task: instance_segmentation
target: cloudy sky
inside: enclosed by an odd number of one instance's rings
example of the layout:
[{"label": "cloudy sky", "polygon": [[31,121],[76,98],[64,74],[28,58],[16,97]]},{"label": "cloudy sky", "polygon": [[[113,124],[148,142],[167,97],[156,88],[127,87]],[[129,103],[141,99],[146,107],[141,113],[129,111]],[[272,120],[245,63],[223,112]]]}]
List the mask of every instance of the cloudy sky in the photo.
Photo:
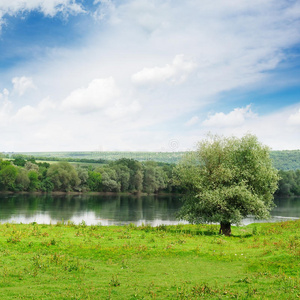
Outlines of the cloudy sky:
[{"label": "cloudy sky", "polygon": [[300,0],[290,0],[123,0],[0,0],[0,151],[88,151],[109,150],[132,151],[170,151],[189,150],[209,132],[228,136],[232,135],[239,136],[249,133],[257,135],[259,140],[274,150],[291,149],[300,149]]}]

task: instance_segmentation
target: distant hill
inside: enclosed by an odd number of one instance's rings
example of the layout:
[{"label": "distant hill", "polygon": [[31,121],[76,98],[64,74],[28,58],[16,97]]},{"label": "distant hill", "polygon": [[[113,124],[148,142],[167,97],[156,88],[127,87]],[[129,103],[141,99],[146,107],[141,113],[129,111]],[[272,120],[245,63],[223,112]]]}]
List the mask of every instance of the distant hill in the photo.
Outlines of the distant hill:
[{"label": "distant hill", "polygon": [[[178,163],[184,154],[186,152],[123,152],[103,151],[99,152],[96,151],[92,152],[31,152],[5,153],[5,156],[13,157],[17,155],[23,155],[35,158],[39,160],[52,161],[65,159],[71,162],[88,162],[88,160],[92,160],[90,162],[102,160],[103,161],[117,160],[123,158],[134,159],[138,161],[153,161],[167,163]],[[274,163],[274,167],[280,170],[293,170],[300,169],[300,150],[286,150],[284,151],[271,151],[271,157]]]},{"label": "distant hill", "polygon": [[288,171],[286,170],[293,170],[300,169],[300,150],[285,150],[283,151],[272,151],[271,153],[271,157],[273,161],[274,166],[276,169]]},{"label": "distant hill", "polygon": [[122,158],[126,158],[133,159],[139,161],[152,161],[168,163],[178,163],[184,154],[186,152],[129,152],[107,151],[94,151],[92,152],[19,152],[9,153],[9,156],[12,158],[18,155],[24,155],[28,157],[32,157],[41,160],[45,160],[52,161],[58,159],[58,160],[65,159],[71,162],[84,161],[88,159],[91,160],[101,160],[106,161],[117,160]]}]

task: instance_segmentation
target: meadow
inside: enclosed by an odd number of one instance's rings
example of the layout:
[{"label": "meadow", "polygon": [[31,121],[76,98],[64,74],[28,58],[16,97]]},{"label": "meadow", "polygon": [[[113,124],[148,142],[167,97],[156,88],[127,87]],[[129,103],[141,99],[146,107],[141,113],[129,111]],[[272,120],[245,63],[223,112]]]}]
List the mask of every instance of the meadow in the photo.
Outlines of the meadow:
[{"label": "meadow", "polygon": [[240,227],[233,227],[233,235],[229,237],[218,235],[218,225],[182,225],[151,227],[147,225],[138,227],[133,224],[125,226],[105,226],[97,225],[87,226],[84,221],[77,225],[70,222],[59,222],[55,224],[14,224],[10,223],[0,224],[0,287],[1,299],[273,299],[296,299],[300,297],[300,220],[287,222],[256,224]]}]

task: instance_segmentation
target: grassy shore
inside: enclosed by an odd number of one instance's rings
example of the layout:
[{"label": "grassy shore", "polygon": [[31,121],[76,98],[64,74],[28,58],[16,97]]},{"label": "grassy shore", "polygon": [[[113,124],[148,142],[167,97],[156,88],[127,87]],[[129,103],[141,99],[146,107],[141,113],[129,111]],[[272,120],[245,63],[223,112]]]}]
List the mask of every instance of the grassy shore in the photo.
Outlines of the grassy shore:
[{"label": "grassy shore", "polygon": [[190,225],[162,226],[155,228],[148,226],[86,226],[84,222],[79,225],[70,223],[50,225],[25,224],[0,224],[0,299],[216,299],[296,299],[300,297],[300,221],[277,223],[253,224],[243,227],[233,227],[233,237],[218,236],[218,226],[210,225],[194,226]]}]

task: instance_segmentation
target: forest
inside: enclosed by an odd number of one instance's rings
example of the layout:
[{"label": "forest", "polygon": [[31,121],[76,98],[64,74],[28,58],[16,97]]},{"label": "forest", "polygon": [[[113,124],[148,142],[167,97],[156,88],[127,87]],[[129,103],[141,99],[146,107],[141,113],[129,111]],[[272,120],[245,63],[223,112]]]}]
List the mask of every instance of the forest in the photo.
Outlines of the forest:
[{"label": "forest", "polygon": [[0,159],[0,190],[17,192],[24,191],[34,191],[49,192],[54,191],[73,192],[125,192],[138,193],[142,192],[147,193],[169,192],[174,193],[179,192],[179,188],[173,185],[172,176],[172,170],[175,165],[152,162],[139,162],[132,159],[121,159],[116,161],[112,161],[107,164],[91,166],[87,166],[73,165],[66,161],[62,161],[51,164],[46,162],[37,162],[33,159],[27,160],[21,157],[10,160],[4,160]]},{"label": "forest", "polygon": [[[176,164],[151,161],[146,161],[142,162],[128,158],[123,158],[112,161],[105,161],[95,160],[95,164],[88,160],[89,164],[79,164],[69,162],[64,160],[52,163],[44,162],[37,162],[34,158],[21,155],[15,155],[13,159],[9,160],[0,158],[0,191],[22,192],[25,191],[31,192],[35,191],[46,192],[58,191],[67,192],[118,192],[141,193],[179,193],[183,192],[182,188],[176,185],[173,175],[173,170]],[[295,170],[279,170],[280,180],[276,196],[300,196],[300,169]],[[86,162],[88,159],[82,159]]]}]

